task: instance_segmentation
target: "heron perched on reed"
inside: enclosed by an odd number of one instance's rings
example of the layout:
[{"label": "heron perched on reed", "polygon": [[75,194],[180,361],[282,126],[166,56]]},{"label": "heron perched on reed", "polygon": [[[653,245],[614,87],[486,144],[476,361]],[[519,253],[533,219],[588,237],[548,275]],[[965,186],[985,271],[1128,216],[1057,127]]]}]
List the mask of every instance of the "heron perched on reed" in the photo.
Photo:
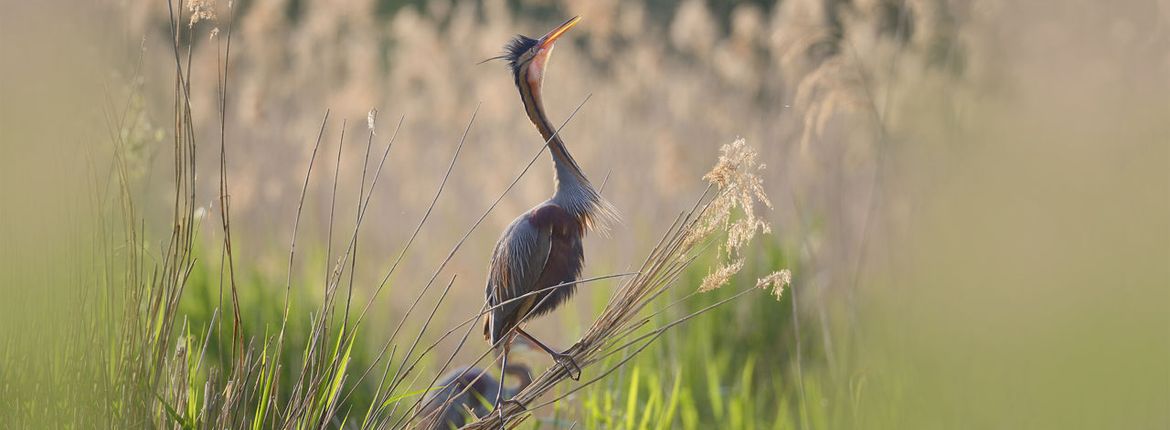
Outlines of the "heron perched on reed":
[{"label": "heron perched on reed", "polygon": [[[486,289],[487,303],[493,308],[487,315],[484,331],[497,353],[502,355],[501,365],[506,369],[510,343],[515,336],[526,338],[546,352],[575,379],[580,377],[580,369],[569,354],[556,351],[533,337],[521,327],[528,319],[551,312],[573,295],[584,261],[582,240],[586,233],[615,218],[615,212],[590,182],[570,153],[546,114],[542,102],[542,86],[549,57],[557,40],[581,20],[575,16],[537,40],[519,35],[506,45],[504,54],[494,58],[507,60],[527,116],[547,143],[554,165],[555,192],[552,197],[516,218],[503,232],[492,253]],[[500,399],[497,395],[496,408],[500,407]]]}]

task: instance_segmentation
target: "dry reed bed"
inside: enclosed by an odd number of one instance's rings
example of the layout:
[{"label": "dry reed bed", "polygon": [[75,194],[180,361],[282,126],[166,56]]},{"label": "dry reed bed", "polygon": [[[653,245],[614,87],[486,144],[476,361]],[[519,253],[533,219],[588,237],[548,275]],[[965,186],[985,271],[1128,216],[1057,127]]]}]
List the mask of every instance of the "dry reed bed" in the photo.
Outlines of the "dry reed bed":
[{"label": "dry reed bed", "polygon": [[[861,239],[879,148],[870,136],[871,104],[883,113],[901,89],[887,83],[904,73],[919,82],[913,67],[894,67],[890,57],[923,58],[955,38],[954,16],[965,14],[965,7],[940,0],[838,2],[830,0],[792,0],[769,7],[744,3],[722,12],[700,0],[685,1],[661,11],[641,2],[584,2],[565,0],[553,2],[555,8],[585,15],[585,22],[558,51],[547,91],[550,111],[561,117],[583,93],[594,93],[607,107],[582,113],[589,127],[587,136],[570,128],[575,156],[586,166],[606,166],[616,172],[639,172],[635,178],[616,176],[607,193],[638,230],[675,215],[675,203],[693,198],[690,175],[708,166],[707,156],[733,135],[746,136],[774,169],[764,174],[778,208],[768,219],[790,232],[821,235],[809,249],[815,272],[849,266]],[[401,184],[445,167],[449,148],[413,143],[453,140],[449,132],[466,119],[474,100],[483,100],[482,121],[493,125],[477,129],[474,138],[492,145],[468,145],[464,156],[481,162],[464,164],[446,191],[473,204],[486,205],[510,178],[494,168],[521,159],[533,148],[532,132],[516,102],[513,85],[503,70],[472,64],[495,53],[511,35],[539,30],[548,24],[505,1],[464,2],[432,1],[382,16],[371,14],[378,1],[359,0],[336,5],[306,1],[296,14],[285,11],[282,1],[252,1],[241,17],[233,71],[236,91],[229,101],[230,132],[250,144],[233,148],[234,207],[242,236],[285,237],[284,219],[291,215],[311,149],[302,140],[315,131],[320,111],[305,106],[329,106],[338,118],[358,118],[372,106],[385,106],[385,113],[412,115],[401,131],[404,144],[395,155],[400,167],[386,171],[387,180]],[[546,181],[522,181],[487,223],[500,226],[549,192]],[[413,232],[394,223],[369,224],[368,250],[390,254]],[[380,195],[374,209],[392,208],[414,218],[427,205],[430,193],[408,190]],[[243,247],[239,258],[274,275],[283,274],[284,240],[272,249]],[[624,235],[615,237],[615,252],[595,253],[594,266],[618,267],[641,256],[640,244]],[[458,255],[451,264],[464,280],[482,278],[483,265],[478,256]],[[132,11],[134,28],[147,33],[157,5]],[[434,214],[439,219],[467,222],[463,209],[441,204]],[[316,200],[304,209],[320,219],[328,213],[328,201]],[[359,187],[358,168],[340,172],[342,186]],[[427,232],[437,240],[456,240],[458,234],[434,227]],[[216,116],[211,104],[196,104],[196,119]],[[495,235],[481,234],[470,238],[472,246],[489,246]],[[194,75],[211,76],[212,61],[194,65]],[[645,198],[636,184],[653,183],[658,193]],[[407,263],[426,263],[443,256],[418,254]],[[818,230],[805,220],[822,219],[834,228]],[[612,145],[594,142],[624,142],[621,157],[613,156]],[[400,277],[418,286],[427,280],[405,272]],[[346,153],[347,165],[360,164],[360,152]],[[818,279],[847,280],[849,273],[831,273]],[[215,44],[202,39],[195,52],[210,50]],[[219,18],[227,15],[226,1],[216,2]],[[309,192],[329,193],[326,180]],[[463,303],[465,312],[477,308],[476,303]],[[215,23],[205,20],[196,25],[208,29]],[[276,207],[280,223],[269,222]],[[325,165],[317,173],[333,175]],[[194,90],[207,97],[209,88]]]}]

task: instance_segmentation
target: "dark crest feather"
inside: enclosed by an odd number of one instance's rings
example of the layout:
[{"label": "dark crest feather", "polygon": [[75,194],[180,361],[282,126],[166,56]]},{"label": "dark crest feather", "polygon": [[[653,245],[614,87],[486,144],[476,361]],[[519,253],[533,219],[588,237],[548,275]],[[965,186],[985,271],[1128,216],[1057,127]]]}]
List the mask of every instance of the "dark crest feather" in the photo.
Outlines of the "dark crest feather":
[{"label": "dark crest feather", "polygon": [[514,72],[519,66],[520,57],[534,46],[538,41],[522,35],[516,35],[506,46],[505,44],[503,59],[507,60],[510,67]]}]

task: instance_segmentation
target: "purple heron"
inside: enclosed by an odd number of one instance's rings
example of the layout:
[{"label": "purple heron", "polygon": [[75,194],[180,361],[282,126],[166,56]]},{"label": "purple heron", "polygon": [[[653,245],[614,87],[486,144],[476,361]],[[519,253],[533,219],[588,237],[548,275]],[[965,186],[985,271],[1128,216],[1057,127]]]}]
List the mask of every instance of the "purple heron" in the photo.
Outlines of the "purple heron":
[{"label": "purple heron", "polygon": [[[486,288],[487,303],[493,309],[486,315],[485,336],[502,359],[501,366],[507,368],[509,345],[516,336],[524,337],[546,352],[576,380],[582,372],[569,354],[554,350],[527,333],[521,326],[526,321],[554,310],[572,296],[584,262],[582,238],[600,224],[616,218],[612,207],[592,185],[570,153],[546,114],[542,102],[542,86],[548,60],[555,42],[579,21],[581,17],[573,17],[537,40],[519,34],[505,48],[505,54],[494,58],[507,60],[526,113],[546,142],[553,160],[555,192],[552,197],[519,216],[504,231],[492,251]],[[527,294],[545,289],[549,290],[523,297]],[[495,406],[499,408],[501,399],[497,396]]]}]

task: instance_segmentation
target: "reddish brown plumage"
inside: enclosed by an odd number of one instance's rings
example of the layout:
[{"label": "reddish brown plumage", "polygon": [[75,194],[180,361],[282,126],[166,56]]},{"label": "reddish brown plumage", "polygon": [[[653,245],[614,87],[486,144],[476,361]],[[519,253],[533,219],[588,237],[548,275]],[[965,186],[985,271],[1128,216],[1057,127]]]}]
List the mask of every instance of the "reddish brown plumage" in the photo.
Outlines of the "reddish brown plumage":
[{"label": "reddish brown plumage", "polygon": [[577,280],[583,267],[584,257],[581,239],[584,233],[584,222],[556,204],[545,203],[517,218],[505,231],[498,242],[491,262],[487,291],[489,305],[498,307],[489,313],[485,326],[485,337],[494,344],[500,341],[508,331],[526,319],[544,314],[556,308],[575,292],[575,284],[566,285],[507,304],[500,304],[525,294]]},{"label": "reddish brown plumage", "polygon": [[[538,290],[566,283],[574,282],[579,278],[584,262],[584,254],[581,240],[584,234],[583,223],[558,206],[551,204],[547,204],[531,212],[529,222],[538,228],[551,228],[551,249],[543,270],[533,290]],[[530,312],[534,318],[555,309],[575,292],[576,284],[571,284],[537,295],[537,306]]]}]

